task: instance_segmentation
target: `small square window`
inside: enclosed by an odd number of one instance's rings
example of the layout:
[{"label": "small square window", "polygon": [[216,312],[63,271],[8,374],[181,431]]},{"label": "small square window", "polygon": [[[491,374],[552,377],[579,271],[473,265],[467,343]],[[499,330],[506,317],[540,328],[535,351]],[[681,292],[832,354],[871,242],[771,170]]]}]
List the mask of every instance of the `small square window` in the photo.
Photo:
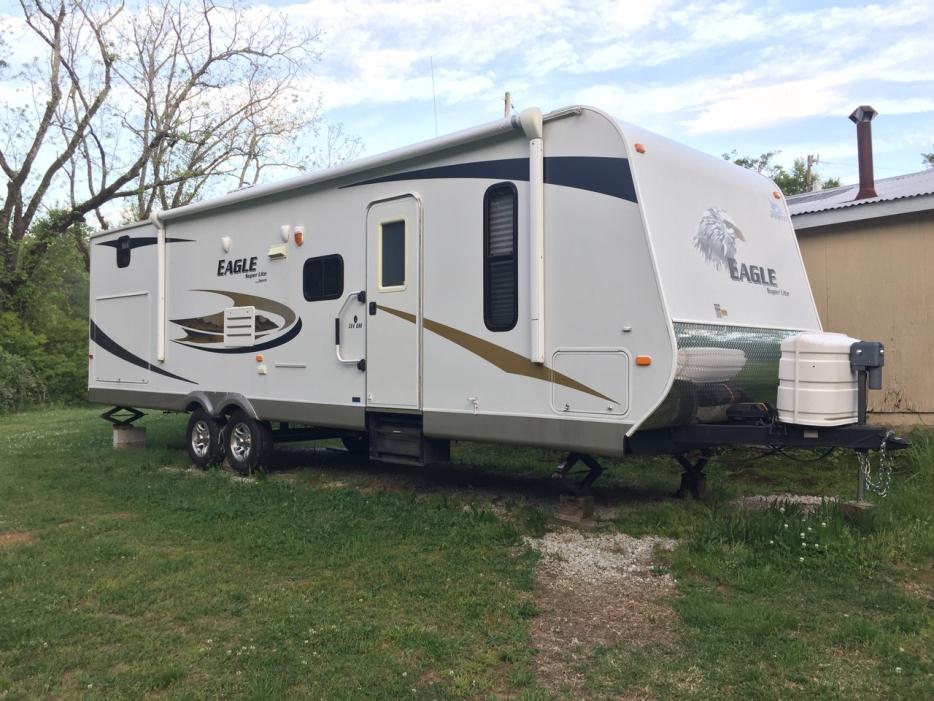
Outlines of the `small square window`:
[{"label": "small square window", "polygon": [[343,295],[343,261],[341,256],[337,254],[306,259],[303,269],[303,293],[306,301],[318,301],[336,299]]},{"label": "small square window", "polygon": [[380,224],[380,288],[403,288],[406,283],[406,241],[405,220],[387,222]]}]

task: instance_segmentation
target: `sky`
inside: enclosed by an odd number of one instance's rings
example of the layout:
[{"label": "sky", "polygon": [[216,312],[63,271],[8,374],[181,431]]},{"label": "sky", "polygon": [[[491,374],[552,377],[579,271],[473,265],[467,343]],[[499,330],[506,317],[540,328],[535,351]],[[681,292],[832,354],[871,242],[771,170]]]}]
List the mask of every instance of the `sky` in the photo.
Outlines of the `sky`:
[{"label": "sky", "polygon": [[[735,149],[740,156],[780,150],[777,161],[788,167],[796,156],[820,155],[819,173],[850,183],[858,181],[854,125],[846,118],[858,105],[869,104],[879,112],[873,124],[875,172],[878,178],[922,170],[921,153],[934,150],[934,0],[890,0],[870,3],[841,0],[727,0],[445,0],[398,2],[383,0],[270,0],[252,5],[257,12],[267,7],[288,14],[290,24],[319,31],[322,56],[303,83],[310,105],[320,94],[328,121],[339,122],[364,141],[367,156],[503,117],[503,93],[510,90],[515,111],[536,105],[545,112],[574,104],[590,104],[620,118],[717,156]],[[21,16],[18,2],[0,0],[0,15]]]},{"label": "sky", "polygon": [[820,154],[819,173],[856,183],[855,126],[846,118],[858,105],[869,104],[880,113],[873,123],[876,178],[922,170],[920,153],[934,150],[934,0],[895,0],[875,3],[815,0],[789,2],[682,0],[436,0],[432,2],[390,2],[382,0],[313,0],[303,3],[271,2],[295,23],[319,28],[323,55],[308,89],[321,92],[329,120],[339,121],[364,140],[368,155],[433,137],[443,134],[502,117],[504,92],[509,90],[516,111],[535,105],[546,111],[572,104],[594,105],[617,117],[716,155],[735,149],[741,156],[779,150],[778,161],[788,165],[797,156]]}]

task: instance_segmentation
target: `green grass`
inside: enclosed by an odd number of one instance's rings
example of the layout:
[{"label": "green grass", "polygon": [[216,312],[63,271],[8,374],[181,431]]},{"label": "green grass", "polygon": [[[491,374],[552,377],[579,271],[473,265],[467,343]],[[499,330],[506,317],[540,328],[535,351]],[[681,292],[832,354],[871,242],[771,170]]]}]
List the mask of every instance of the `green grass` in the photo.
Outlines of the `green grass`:
[{"label": "green grass", "polygon": [[[109,427],[89,408],[6,415],[0,425],[0,534],[25,533],[31,542],[0,541],[0,698],[274,698],[351,699],[563,698],[561,690],[544,689],[536,683],[528,625],[537,612],[533,598],[536,557],[521,540],[558,527],[549,514],[554,495],[543,487],[560,454],[460,444],[454,454],[466,481],[483,478],[495,492],[499,473],[511,518],[499,518],[484,497],[459,489],[387,489],[368,471],[308,467],[242,483],[219,471],[187,471],[183,445],[184,417],[151,415],[142,420],[149,433],[146,451],[112,451]],[[682,544],[660,563],[678,579],[672,642],[641,646],[636,640],[597,650],[580,662],[591,698],[615,698],[638,690],[659,698],[934,698],[932,604],[934,548],[934,436],[919,434],[911,453],[901,456],[892,494],[854,521],[830,506],[804,520],[796,511],[740,512],[728,504],[734,495],[785,491],[851,496],[855,488],[855,465],[845,457],[807,466],[778,458],[711,468],[707,503],[667,499],[680,474],[670,460],[610,461],[596,501],[619,507],[604,529],[675,536]],[[801,550],[800,532],[821,547]],[[539,495],[526,499],[523,484]]]},{"label": "green grass", "polygon": [[240,484],[216,472],[200,477],[159,468],[185,463],[180,443],[184,424],[178,417],[147,417],[150,448],[143,452],[114,452],[108,447],[109,429],[90,412],[74,410],[7,417],[2,428],[3,461],[0,476],[0,530],[34,533],[34,543],[0,551],[0,693],[15,697],[138,697],[152,693],[187,698],[281,698],[287,695],[314,698],[452,698],[491,694],[518,679],[528,679],[531,658],[522,607],[532,586],[534,557],[520,546],[517,530],[486,512],[453,508],[440,500],[420,500],[409,494],[364,494],[352,489],[314,489],[272,480]]},{"label": "green grass", "polygon": [[[772,483],[775,492],[833,494],[832,485],[839,485],[844,496],[852,496],[854,468],[852,458],[837,458],[817,466],[768,465],[771,460],[753,463],[726,483],[724,470],[714,470],[711,502],[679,511],[667,504],[648,506],[639,516],[625,515],[618,523],[625,531],[664,531],[679,536],[685,543],[668,557],[667,565],[678,580],[678,595],[672,603],[680,619],[678,645],[644,650],[627,645],[602,650],[587,673],[596,699],[628,687],[646,688],[659,697],[750,699],[798,698],[821,699],[883,698],[934,699],[934,605],[934,520],[930,509],[934,499],[934,435],[917,433],[911,451],[899,457],[892,493],[868,512],[845,518],[839,507],[826,503],[817,513],[805,514],[790,506],[758,513],[735,510],[725,500],[738,493],[760,493],[763,484]],[[803,472],[795,485],[793,469]]]}]

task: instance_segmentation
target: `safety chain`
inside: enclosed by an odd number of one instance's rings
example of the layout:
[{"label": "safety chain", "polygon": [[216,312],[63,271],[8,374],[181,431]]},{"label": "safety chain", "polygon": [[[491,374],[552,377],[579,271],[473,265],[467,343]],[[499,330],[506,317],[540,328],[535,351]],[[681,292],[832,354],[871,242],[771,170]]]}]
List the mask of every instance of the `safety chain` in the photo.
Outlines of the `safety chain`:
[{"label": "safety chain", "polygon": [[872,472],[871,457],[868,451],[857,454],[860,469],[866,488],[881,497],[887,496],[891,485],[893,460],[886,452],[887,441],[894,436],[894,432],[888,431],[882,440],[879,450],[879,464],[877,474],[874,478]]}]

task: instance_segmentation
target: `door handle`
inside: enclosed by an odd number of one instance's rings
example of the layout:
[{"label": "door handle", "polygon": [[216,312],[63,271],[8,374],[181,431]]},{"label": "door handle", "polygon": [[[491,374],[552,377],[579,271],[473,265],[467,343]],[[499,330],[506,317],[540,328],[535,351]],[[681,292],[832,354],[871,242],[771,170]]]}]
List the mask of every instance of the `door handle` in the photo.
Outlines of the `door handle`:
[{"label": "door handle", "polygon": [[347,306],[351,301],[355,300],[362,303],[365,301],[365,291],[360,291],[349,294],[345,299],[335,320],[335,348],[336,356],[339,362],[345,364],[355,364],[359,370],[364,371],[366,366],[364,359],[352,359],[344,358],[341,353],[341,336],[340,329],[342,316]]},{"label": "door handle", "polygon": [[369,315],[372,315],[371,316],[376,314],[377,308],[376,302],[371,301],[369,304]]}]

